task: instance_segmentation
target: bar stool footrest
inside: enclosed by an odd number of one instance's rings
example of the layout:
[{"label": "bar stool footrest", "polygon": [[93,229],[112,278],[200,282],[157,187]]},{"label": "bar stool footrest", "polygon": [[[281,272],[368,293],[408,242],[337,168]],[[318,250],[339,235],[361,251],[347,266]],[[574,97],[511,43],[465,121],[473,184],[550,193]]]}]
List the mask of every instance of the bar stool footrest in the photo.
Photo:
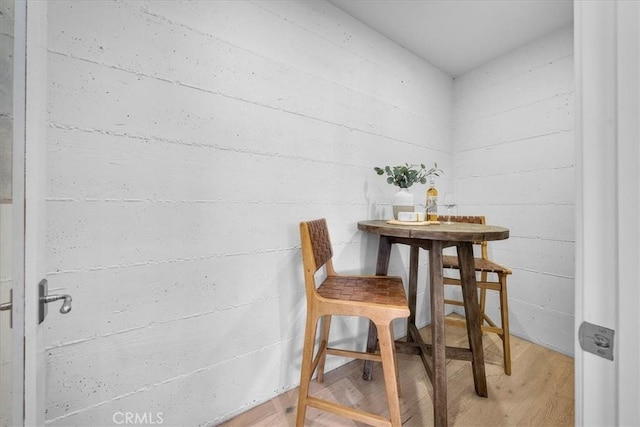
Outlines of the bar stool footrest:
[{"label": "bar stool footrest", "polygon": [[354,408],[329,401],[316,398],[311,396],[307,398],[307,405],[321,410],[345,417],[374,426],[387,427],[391,427],[391,422],[389,420],[377,415],[368,413]]}]

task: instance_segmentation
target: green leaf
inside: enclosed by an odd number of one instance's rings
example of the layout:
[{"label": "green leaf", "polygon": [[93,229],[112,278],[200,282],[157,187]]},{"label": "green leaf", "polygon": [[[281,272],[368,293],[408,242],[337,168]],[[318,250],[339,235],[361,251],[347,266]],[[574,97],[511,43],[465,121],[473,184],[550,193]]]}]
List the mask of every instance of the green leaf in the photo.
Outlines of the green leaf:
[{"label": "green leaf", "polygon": [[406,163],[404,165],[390,166],[385,166],[384,169],[375,166],[374,169],[378,175],[383,175],[385,172],[388,176],[386,179],[387,183],[392,184],[401,188],[408,188],[416,183],[427,184],[427,178],[432,175],[439,176],[440,173],[445,173],[437,167],[437,163],[433,162],[433,167],[427,170],[424,163],[420,163],[419,165]]}]

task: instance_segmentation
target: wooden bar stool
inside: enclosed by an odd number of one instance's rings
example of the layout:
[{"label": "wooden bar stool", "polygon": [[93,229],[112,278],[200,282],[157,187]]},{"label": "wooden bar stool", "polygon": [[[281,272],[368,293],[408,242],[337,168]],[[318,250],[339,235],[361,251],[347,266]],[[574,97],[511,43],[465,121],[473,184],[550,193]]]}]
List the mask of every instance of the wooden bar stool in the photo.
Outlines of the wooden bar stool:
[{"label": "wooden bar stool", "polygon": [[[477,286],[480,291],[480,296],[479,300],[481,320],[481,328],[483,332],[495,333],[502,339],[503,345],[504,370],[507,375],[511,375],[511,362],[507,286],[507,278],[513,271],[488,259],[487,241],[481,241],[473,244],[480,246],[480,257],[475,257],[475,270],[480,273],[480,277],[477,281]],[[498,291],[500,299],[500,307],[501,323],[500,328],[485,312],[487,290]],[[449,217],[452,222],[460,222],[480,224],[485,224],[485,216],[438,216],[438,221],[445,222]],[[443,269],[459,270],[458,257],[445,255],[443,259]],[[460,278],[443,277],[443,284],[461,286]],[[446,318],[446,323],[455,326],[467,328],[464,320]],[[463,306],[462,301],[450,299],[445,299],[445,304]],[[495,274],[496,280],[489,280],[489,274]]]},{"label": "wooden bar stool", "polygon": [[[409,316],[409,310],[402,281],[400,277],[339,275],[335,272],[332,261],[333,253],[325,218],[312,221],[300,223],[300,231],[307,303],[307,315],[301,373],[296,426],[301,427],[304,423],[307,405],[312,407],[375,426],[401,426],[399,399],[398,368],[391,322],[397,318],[405,318]],[[386,418],[334,402],[317,398],[309,395],[309,386],[313,373],[318,370],[317,379],[319,383],[323,381],[325,359],[327,354],[382,362],[390,416]],[[380,351],[375,353],[356,352],[329,347],[328,342],[331,319],[331,315],[366,317],[376,325],[379,338]],[[321,342],[317,353],[313,355],[318,321],[323,318]],[[316,274],[324,265],[326,278],[316,287]]]}]

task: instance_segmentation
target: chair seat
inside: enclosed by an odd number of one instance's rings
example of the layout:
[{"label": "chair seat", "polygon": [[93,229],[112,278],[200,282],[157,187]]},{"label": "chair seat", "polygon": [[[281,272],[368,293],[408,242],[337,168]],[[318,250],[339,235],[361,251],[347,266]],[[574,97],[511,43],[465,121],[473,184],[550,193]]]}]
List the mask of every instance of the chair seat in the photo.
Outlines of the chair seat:
[{"label": "chair seat", "polygon": [[403,307],[407,307],[405,291],[403,286],[402,279],[398,277],[364,276],[331,276],[326,278],[323,282],[317,289],[318,294],[324,298],[344,300],[352,302],[359,302],[380,304],[382,309],[390,306]]},{"label": "chair seat", "polygon": [[[474,258],[475,271],[483,272],[487,272],[507,274],[512,274],[512,271],[508,268],[494,262],[490,260],[479,258]],[[446,268],[459,269],[458,259],[457,256],[445,255],[447,256],[443,256],[443,267]]]}]

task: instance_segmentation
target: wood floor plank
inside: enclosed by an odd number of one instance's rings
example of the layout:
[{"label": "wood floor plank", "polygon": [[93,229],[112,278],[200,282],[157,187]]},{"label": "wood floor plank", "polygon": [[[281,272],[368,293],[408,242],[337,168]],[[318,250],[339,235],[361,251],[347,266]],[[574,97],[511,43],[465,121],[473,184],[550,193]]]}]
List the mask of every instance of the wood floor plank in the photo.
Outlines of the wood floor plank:
[{"label": "wood floor plank", "polygon": [[[448,410],[450,426],[574,426],[574,364],[572,358],[512,336],[512,376],[504,375],[501,340],[494,334],[483,334],[483,347],[485,351],[488,397],[483,399],[475,394],[470,362],[455,360],[447,360]],[[311,394],[386,416],[388,409],[382,373],[379,362],[374,364],[373,381],[362,381],[362,361],[353,361],[325,374],[324,384],[312,382]],[[402,420],[405,427],[420,427],[433,425],[432,389],[419,356],[398,354],[400,381],[402,394],[400,400]],[[293,389],[222,424],[226,427],[294,426],[297,401],[297,389]],[[309,427],[321,427],[364,426],[362,424],[314,409],[309,407],[305,425]],[[464,329],[446,326],[446,345],[466,347],[468,343]],[[430,331],[428,327],[419,331],[426,341],[430,341]]]}]

